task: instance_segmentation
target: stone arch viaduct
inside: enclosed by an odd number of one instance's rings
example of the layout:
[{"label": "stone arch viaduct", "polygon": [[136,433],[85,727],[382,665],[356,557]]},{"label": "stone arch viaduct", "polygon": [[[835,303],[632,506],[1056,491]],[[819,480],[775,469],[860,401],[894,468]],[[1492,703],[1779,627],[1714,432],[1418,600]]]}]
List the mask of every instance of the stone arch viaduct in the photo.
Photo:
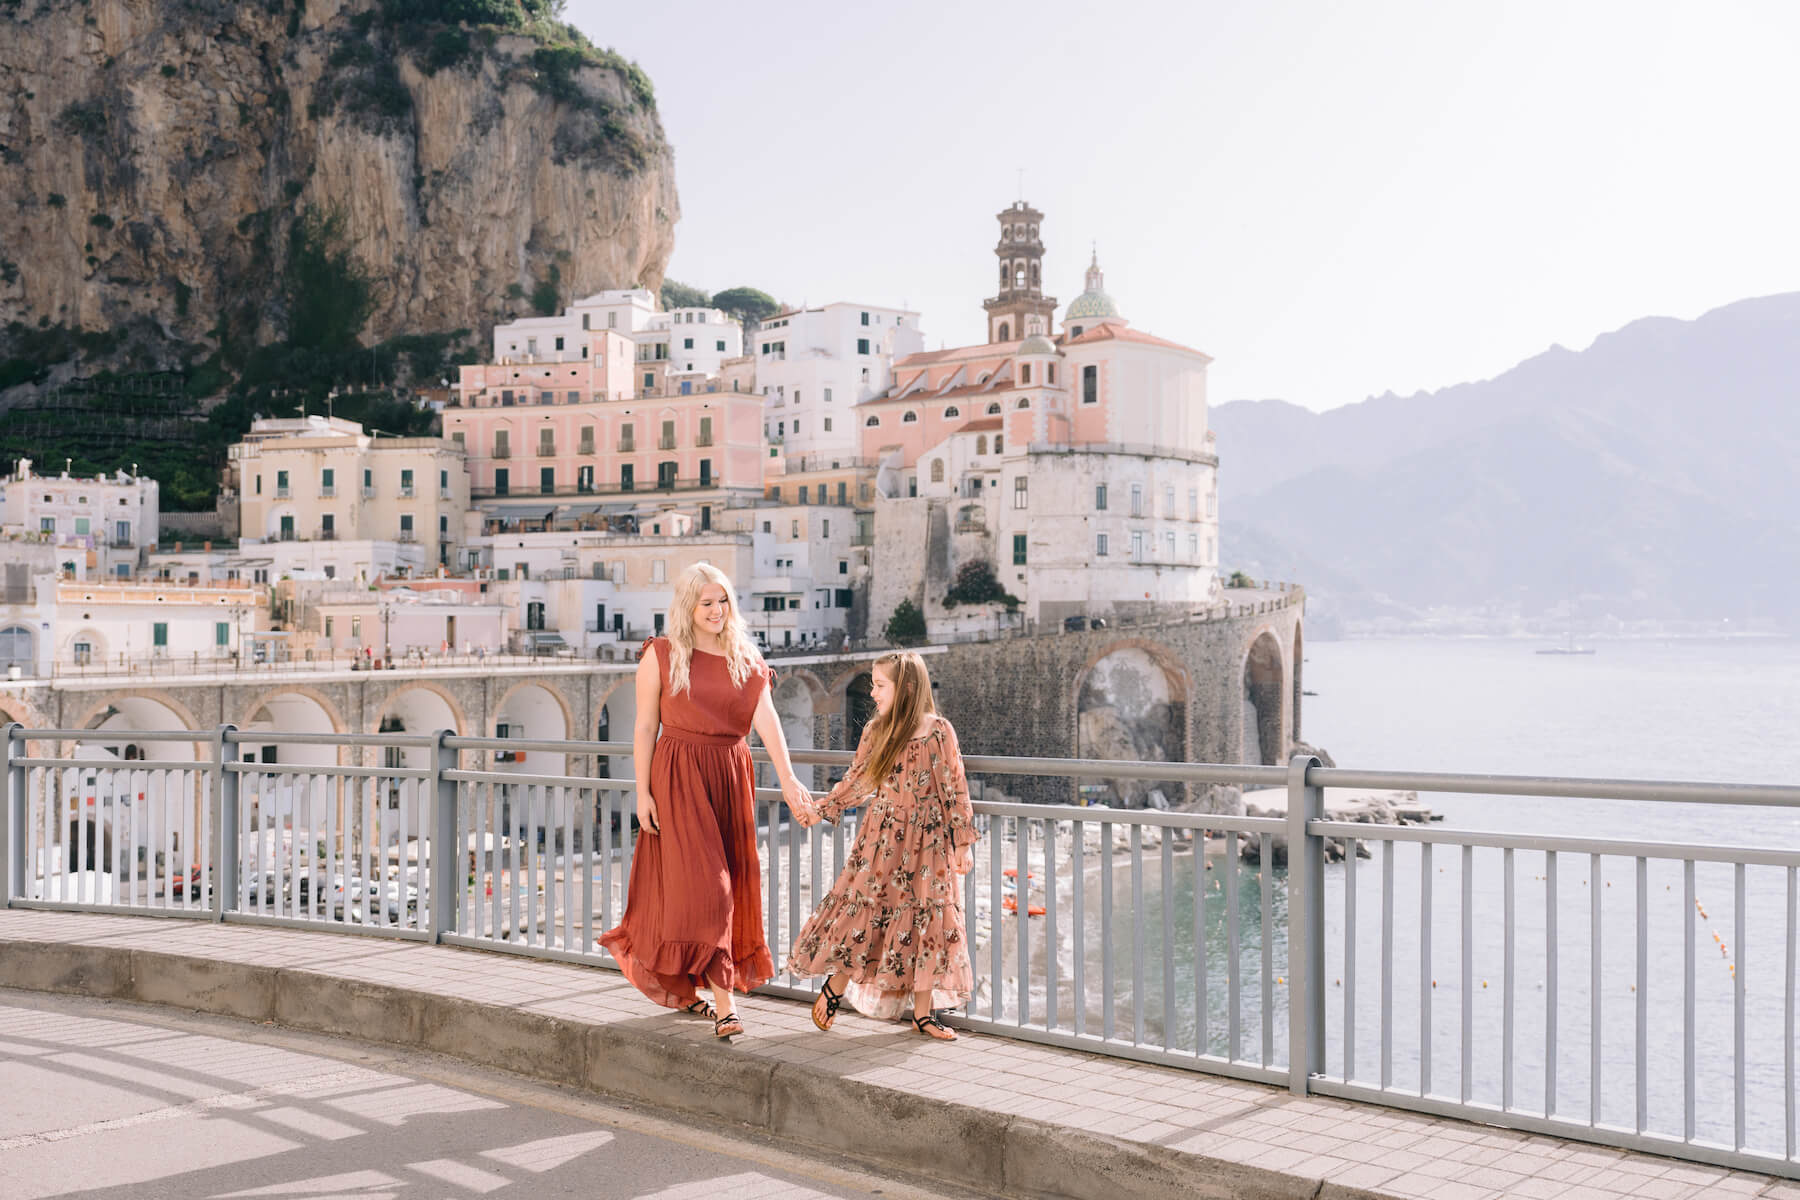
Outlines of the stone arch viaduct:
[{"label": "stone arch viaduct", "polygon": [[[1227,602],[1181,620],[922,648],[931,669],[938,707],[956,724],[964,753],[1052,757],[1131,757],[1169,761],[1284,763],[1301,736],[1304,593],[1293,589],[1225,593]],[[607,712],[609,740],[630,740],[632,664],[563,664],[529,668],[448,668],[285,675],[244,673],[203,680],[63,679],[0,686],[0,718],[35,728],[107,728],[108,740],[123,740],[116,713],[150,713],[201,731],[223,724],[327,733],[423,732],[447,726],[466,736],[490,736],[504,723],[513,737],[594,739]],[[871,709],[866,698],[872,652],[777,659],[777,702],[791,743],[808,748],[850,749]],[[1073,802],[1088,796],[1071,781],[995,779],[1000,789],[1034,800]],[[1153,802],[1146,791],[1103,798],[1117,805]],[[565,769],[586,775],[595,764],[571,758]],[[1162,788],[1166,802],[1178,801],[1179,784]],[[338,759],[355,764],[355,752],[344,750]],[[626,775],[625,762],[608,773]]]}]

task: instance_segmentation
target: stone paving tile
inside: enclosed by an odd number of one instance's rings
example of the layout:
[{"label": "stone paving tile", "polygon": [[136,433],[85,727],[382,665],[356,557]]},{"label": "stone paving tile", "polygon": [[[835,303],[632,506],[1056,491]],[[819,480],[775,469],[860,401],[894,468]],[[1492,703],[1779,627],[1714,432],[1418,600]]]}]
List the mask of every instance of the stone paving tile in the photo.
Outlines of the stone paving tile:
[{"label": "stone paving tile", "polygon": [[[1395,1110],[1319,1097],[1297,1097],[1271,1087],[976,1033],[950,1045],[915,1038],[902,1024],[874,1021],[847,1011],[828,1037],[814,1031],[804,1007],[778,998],[749,996],[739,1003],[751,1032],[731,1050],[949,1102],[991,1109],[1398,1198],[1474,1200],[1513,1195],[1531,1200],[1611,1200],[1623,1194],[1675,1200],[1688,1196],[1763,1196],[1800,1200],[1800,1183]],[[0,938],[87,943],[261,965],[503,1004],[574,1021],[629,1024],[695,1045],[711,1042],[705,1023],[650,1006],[616,974],[585,964],[310,930],[0,909]]]}]

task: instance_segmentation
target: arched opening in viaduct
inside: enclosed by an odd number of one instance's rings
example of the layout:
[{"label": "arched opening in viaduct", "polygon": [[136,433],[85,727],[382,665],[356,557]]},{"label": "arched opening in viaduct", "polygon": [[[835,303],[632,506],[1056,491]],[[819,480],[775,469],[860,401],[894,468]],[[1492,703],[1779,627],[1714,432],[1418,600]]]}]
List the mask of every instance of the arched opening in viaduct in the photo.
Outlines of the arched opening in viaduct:
[{"label": "arched opening in viaduct", "polygon": [[[1186,691],[1180,669],[1170,667],[1156,647],[1125,645],[1111,650],[1092,663],[1081,678],[1077,698],[1077,756],[1083,758],[1176,762],[1186,760]],[[1163,808],[1186,799],[1185,785],[1175,781],[1115,779],[1078,781],[1079,802],[1131,808]]]},{"label": "arched opening in viaduct", "polygon": [[1284,671],[1281,649],[1273,633],[1265,631],[1255,638],[1246,657],[1243,673],[1243,716],[1244,742],[1241,761],[1266,765],[1278,765],[1283,762],[1286,749],[1283,736]]},{"label": "arched opening in viaduct", "polygon": [[[505,693],[496,706],[492,736],[513,739],[562,741],[570,739],[571,733],[568,716],[559,697],[542,684],[519,684]],[[536,775],[564,775],[567,755],[535,751],[512,752],[509,760],[497,751],[493,757],[493,770]]]},{"label": "arched opening in viaduct", "polygon": [[[635,678],[625,675],[604,696],[596,716],[595,740],[629,744],[633,742],[637,712]],[[595,773],[597,777],[627,779],[635,777],[633,754],[627,753],[597,757]]]},{"label": "arched opening in viaduct", "polygon": [[302,766],[313,765],[336,765],[339,761],[339,747],[331,744],[283,744],[274,742],[260,743],[254,739],[258,732],[318,734],[330,735],[343,732],[342,722],[316,697],[298,691],[282,691],[265,696],[256,702],[240,725],[243,738],[238,747],[241,761]]},{"label": "arched opening in viaduct", "polygon": [[[465,731],[455,709],[447,698],[435,689],[420,685],[400,688],[380,707],[372,733],[430,734],[440,729],[447,729],[459,735]],[[384,747],[374,765],[411,768],[426,768],[430,766],[431,749],[420,746]]]},{"label": "arched opening in viaduct", "polygon": [[862,671],[851,678],[844,686],[844,725],[845,749],[855,750],[865,726],[876,716],[876,708],[872,696],[872,679],[869,671]]},{"label": "arched opening in viaduct", "polygon": [[58,804],[65,838],[74,833],[66,849],[69,869],[97,870],[118,862],[121,850],[151,863],[165,863],[174,867],[196,854],[204,826],[204,795],[197,776],[181,770],[149,771],[134,769],[131,764],[148,760],[181,763],[202,761],[196,743],[189,741],[149,741],[132,737],[135,732],[193,729],[191,718],[166,702],[146,696],[114,696],[80,723],[86,731],[72,750],[76,759],[117,759],[118,769],[92,768],[50,773],[46,801]]},{"label": "arched opening in viaduct", "polygon": [[[779,681],[774,690],[773,701],[789,750],[808,750],[816,748],[814,734],[816,710],[814,689],[808,679],[798,672]],[[771,765],[758,764],[758,786],[780,786]],[[812,767],[797,767],[796,772],[805,783],[816,773]]]}]

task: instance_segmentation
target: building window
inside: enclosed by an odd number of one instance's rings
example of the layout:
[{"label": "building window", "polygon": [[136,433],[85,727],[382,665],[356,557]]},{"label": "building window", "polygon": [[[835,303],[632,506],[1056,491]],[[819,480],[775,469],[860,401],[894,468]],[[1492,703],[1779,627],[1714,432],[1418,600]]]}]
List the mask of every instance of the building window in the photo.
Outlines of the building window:
[{"label": "building window", "polygon": [[868,355],[870,352],[870,340],[866,338],[858,339],[857,346],[857,353],[860,355]]},{"label": "building window", "polygon": [[1108,538],[1106,533],[1098,533],[1096,536],[1095,551],[1097,557],[1106,557],[1108,553]]},{"label": "building window", "polygon": [[1012,543],[1012,559],[1014,565],[1025,565],[1027,560],[1027,539],[1026,534],[1013,534]]},{"label": "building window", "polygon": [[871,428],[879,426],[880,422],[879,416],[872,415],[865,419],[865,427]]},{"label": "building window", "polygon": [[554,430],[547,428],[539,428],[538,455],[542,457],[550,457],[555,455],[555,441]]},{"label": "building window", "polygon": [[1209,519],[1216,515],[1216,493],[1208,492],[1207,501],[1206,514]]},{"label": "building window", "polygon": [[831,403],[833,398],[832,389],[826,386],[823,391],[823,401],[826,403]]},{"label": "building window", "polygon": [[166,648],[168,644],[168,626],[166,622],[155,622],[153,626],[153,635],[152,642],[154,648]]},{"label": "building window", "polygon": [[944,420],[955,419],[960,417],[960,409],[956,406],[952,405],[947,407],[942,414]]},{"label": "building window", "polygon": [[1139,517],[1143,515],[1143,485],[1134,482],[1131,486],[1131,495],[1130,516]]},{"label": "building window", "polygon": [[504,429],[494,431],[494,450],[493,457],[497,459],[510,458],[510,432]]},{"label": "building window", "polygon": [[861,313],[861,326],[870,326],[870,314],[865,311]]},{"label": "building window", "polygon": [[689,350],[694,349],[694,339],[690,337],[684,339],[684,349]]},{"label": "building window", "polygon": [[1095,509],[1098,511],[1103,511],[1107,509],[1107,486],[1104,482],[1096,485],[1095,490]]},{"label": "building window", "polygon": [[988,405],[986,411],[986,415],[1000,415],[1002,411],[1001,406],[998,402],[993,402]]},{"label": "building window", "polygon": [[1015,477],[1014,484],[1013,507],[1017,509],[1025,509],[1028,504],[1028,478],[1022,475]]},{"label": "building window", "polygon": [[581,393],[577,390],[567,391],[566,398],[566,402],[571,405],[579,404],[581,401]]},{"label": "building window", "polygon": [[902,415],[902,423],[916,423],[918,419],[916,412],[908,411]]},{"label": "building window", "polygon": [[1134,561],[1141,561],[1144,556],[1144,535],[1142,531],[1133,531],[1131,535],[1132,542],[1131,549],[1131,556]]},{"label": "building window", "polygon": [[808,485],[800,485],[799,496],[799,503],[804,504],[809,503],[809,489]]},{"label": "building window", "polygon": [[324,468],[321,473],[321,495],[329,498],[335,494],[335,473],[333,468]]},{"label": "building window", "polygon": [[715,347],[716,351],[722,353],[726,351],[726,342],[723,340],[716,340]]},{"label": "building window", "polygon": [[642,385],[644,390],[648,391],[654,389],[654,374],[647,372],[643,376],[643,381]]},{"label": "building window", "polygon": [[796,539],[800,537],[800,522],[796,519],[791,521],[791,537]]},{"label": "building window", "polygon": [[414,472],[410,468],[401,470],[400,493],[402,497],[412,497],[414,493]]},{"label": "building window", "polygon": [[1199,508],[1198,493],[1197,489],[1190,489],[1188,494],[1189,504],[1189,513],[1190,519],[1199,520]]},{"label": "building window", "polygon": [[1082,368],[1082,404],[1097,404],[1098,392],[1098,374],[1096,365],[1087,365]]},{"label": "building window", "polygon": [[595,453],[595,446],[594,427],[590,425],[580,426],[578,445],[578,452],[585,455],[591,455]]},{"label": "building window", "polygon": [[1190,533],[1188,536],[1188,548],[1190,559],[1197,561],[1199,556],[1199,539],[1198,534]]},{"label": "building window", "polygon": [[401,514],[399,532],[401,541],[412,541],[414,535],[413,514]]},{"label": "building window", "polygon": [[1051,385],[1056,384],[1056,366],[1054,362],[1046,364],[1046,382]]},{"label": "building window", "polygon": [[934,458],[931,463],[930,470],[931,483],[942,483],[944,480],[944,465],[942,460]]},{"label": "building window", "polygon": [[551,467],[540,468],[540,494],[551,495],[555,493],[555,468]]},{"label": "building window", "polygon": [[219,647],[225,647],[229,645],[230,639],[230,624],[226,622],[215,622],[215,645]]},{"label": "building window", "polygon": [[494,491],[497,496],[504,496],[509,494],[509,470],[505,468],[500,468],[495,470]]},{"label": "building window", "polygon": [[1028,386],[1031,382],[1031,364],[1020,364],[1020,383]]},{"label": "building window", "polygon": [[362,477],[362,488],[365,499],[374,496],[373,474],[372,469],[364,469]]},{"label": "building window", "polygon": [[565,340],[563,336],[556,336],[554,339],[554,349],[561,352],[565,347]]},{"label": "building window", "polygon": [[449,498],[450,494],[450,489],[449,472],[446,470],[440,470],[439,487],[440,498]]},{"label": "building window", "polygon": [[288,496],[289,492],[289,473],[284,470],[277,472],[276,492],[277,498],[284,498]]}]

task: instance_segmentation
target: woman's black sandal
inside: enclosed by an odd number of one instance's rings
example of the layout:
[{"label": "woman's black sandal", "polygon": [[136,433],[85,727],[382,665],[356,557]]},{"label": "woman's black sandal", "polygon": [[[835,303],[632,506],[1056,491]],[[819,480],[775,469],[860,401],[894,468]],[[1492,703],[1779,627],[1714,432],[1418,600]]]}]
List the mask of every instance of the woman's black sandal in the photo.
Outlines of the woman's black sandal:
[{"label": "woman's black sandal", "polygon": [[[911,1018],[918,1032],[937,1040],[947,1041],[958,1040],[956,1032],[939,1019],[934,1011],[923,1016],[915,1016]],[[936,1034],[928,1032],[932,1028],[944,1031],[949,1037],[940,1037]]]},{"label": "woman's black sandal", "polygon": [[711,1004],[702,999],[698,999],[692,1003],[682,1007],[680,1011],[687,1014],[709,1018],[715,1017],[715,1012]]},{"label": "woman's black sandal", "polygon": [[[744,1026],[738,1015],[734,1012],[714,1019],[715,1031],[715,1037],[723,1039],[728,1038],[744,1033]],[[727,1028],[734,1025],[736,1028]]]},{"label": "woman's black sandal", "polygon": [[812,1018],[815,1025],[822,1031],[829,1031],[835,1019],[844,995],[831,990],[828,979],[821,984],[821,997],[825,1002],[825,1012],[821,1020],[816,1000],[812,1010]]}]

